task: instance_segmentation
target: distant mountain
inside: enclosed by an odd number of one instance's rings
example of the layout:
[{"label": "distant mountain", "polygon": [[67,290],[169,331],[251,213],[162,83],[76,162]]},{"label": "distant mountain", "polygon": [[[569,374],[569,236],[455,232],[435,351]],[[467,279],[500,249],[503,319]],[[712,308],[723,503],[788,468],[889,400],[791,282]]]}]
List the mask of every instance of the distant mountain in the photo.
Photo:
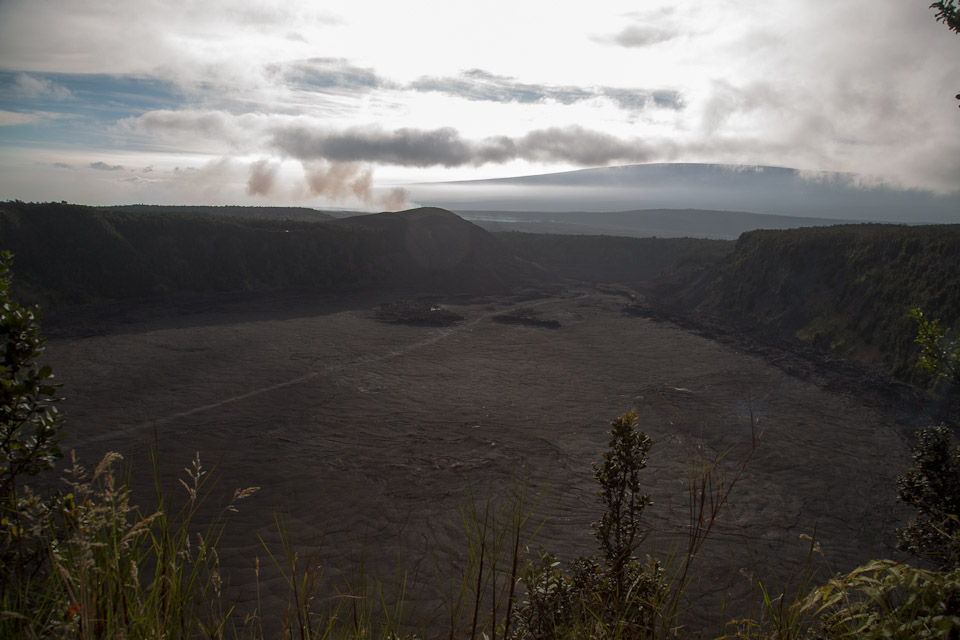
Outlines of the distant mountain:
[{"label": "distant mountain", "polygon": [[645,238],[674,238],[683,237],[733,240],[745,232],[762,229],[787,229],[838,224],[842,222],[853,223],[858,221],[844,221],[810,217],[784,216],[741,212],[689,209],[655,209],[647,210],[608,212],[536,212],[496,211],[458,211],[458,215],[483,228],[495,232],[513,231],[573,235],[600,235]]},{"label": "distant mountain", "polygon": [[937,195],[927,191],[902,189],[870,182],[854,174],[804,171],[780,167],[677,163],[622,166],[502,179],[407,185],[413,201],[456,211],[481,211],[602,212],[647,209],[702,209],[842,220],[918,223],[960,223],[960,190],[947,195]]}]

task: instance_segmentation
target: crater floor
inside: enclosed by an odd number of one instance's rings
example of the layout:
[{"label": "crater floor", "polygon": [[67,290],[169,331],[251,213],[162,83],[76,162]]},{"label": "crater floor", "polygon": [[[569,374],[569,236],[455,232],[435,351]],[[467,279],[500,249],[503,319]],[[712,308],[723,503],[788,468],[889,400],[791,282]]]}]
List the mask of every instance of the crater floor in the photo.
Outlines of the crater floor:
[{"label": "crater floor", "polygon": [[[131,464],[139,504],[150,503],[149,445],[159,446],[164,477],[179,475],[196,454],[221,477],[214,495],[227,500],[236,487],[263,487],[233,514],[223,540],[223,562],[243,607],[255,599],[254,556],[267,557],[258,539],[278,541],[274,513],[284,516],[291,541],[301,550],[322,544],[326,580],[346,580],[363,557],[366,569],[392,580],[399,566],[428,583],[417,595],[426,616],[441,604],[443,581],[436,580],[462,558],[465,548],[461,511],[471,498],[502,500],[521,478],[546,522],[535,541],[566,560],[595,550],[590,525],[600,513],[590,464],[603,456],[610,420],[635,407],[654,444],[644,482],[655,503],[647,509],[647,551],[666,552],[683,539],[689,520],[683,467],[692,455],[728,452],[728,475],[749,452],[754,434],[760,441],[703,555],[702,577],[690,596],[698,610],[719,610],[721,594],[732,583],[737,598],[750,594],[749,576],[775,571],[781,583],[805,566],[811,545],[799,536],[815,533],[825,556],[814,560],[823,570],[845,570],[876,556],[893,554],[893,529],[904,515],[895,504],[895,478],[907,467],[907,447],[894,424],[893,408],[843,392],[828,392],[752,356],[672,325],[622,313],[625,298],[588,289],[538,299],[498,298],[447,300],[442,304],[465,319],[445,328],[377,322],[374,309],[387,297],[260,296],[165,313],[138,313],[96,335],[54,337],[45,355],[62,383],[70,447],[91,467],[105,451],[120,451]],[[531,307],[540,319],[559,321],[560,328],[494,322],[492,317]],[[280,607],[272,596],[283,591],[279,577],[266,569],[260,584],[265,608]]]}]

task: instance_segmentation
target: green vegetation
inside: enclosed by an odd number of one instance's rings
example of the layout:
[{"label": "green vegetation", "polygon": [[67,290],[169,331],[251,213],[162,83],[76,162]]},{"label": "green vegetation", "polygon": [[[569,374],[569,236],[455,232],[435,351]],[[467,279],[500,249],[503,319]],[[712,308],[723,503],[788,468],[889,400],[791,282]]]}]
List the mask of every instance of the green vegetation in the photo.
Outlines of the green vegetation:
[{"label": "green vegetation", "polygon": [[191,216],[108,213],[88,207],[60,204],[5,203],[0,206],[0,234],[7,248],[18,256],[18,296],[51,307],[107,300],[184,293],[249,290],[291,287],[334,290],[382,281],[388,273],[390,248],[387,236],[375,230],[343,227],[332,223],[240,219],[197,215]]},{"label": "green vegetation", "polygon": [[[49,367],[38,365],[37,361],[43,352],[44,341],[41,334],[37,309],[21,306],[10,298],[9,292],[12,276],[10,272],[11,256],[5,251],[0,257],[0,338],[3,346],[2,357],[3,371],[0,381],[0,514],[0,604],[3,610],[24,611],[45,610],[47,606],[44,594],[33,581],[38,568],[44,565],[47,551],[42,531],[50,525],[56,503],[53,498],[36,494],[25,483],[27,478],[52,469],[61,454],[59,447],[63,419],[57,410],[53,374]],[[18,585],[12,591],[8,585]]]},{"label": "green vegetation", "polygon": [[602,283],[623,283],[685,310],[693,310],[780,337],[798,338],[816,346],[885,367],[899,377],[924,386],[932,380],[930,372],[917,365],[922,351],[913,340],[912,308],[921,308],[939,319],[938,331],[960,327],[960,226],[847,225],[746,233],[737,241],[502,233],[490,235],[440,210],[422,210],[419,215],[366,216],[331,222],[279,220],[285,210],[137,206],[101,209],[63,204],[0,203],[0,237],[18,256],[17,297],[55,309],[83,303],[193,293],[289,289],[353,291],[387,286],[437,292],[489,292],[546,280],[549,276]]},{"label": "green vegetation", "polygon": [[[53,408],[52,371],[35,365],[42,348],[36,308],[23,309],[10,300],[9,254],[5,254],[2,268],[4,388],[13,390],[3,401],[3,432],[11,445],[0,451],[8,489],[2,497],[2,550],[5,561],[0,580],[0,636],[29,638],[224,637],[271,637],[266,629],[277,629],[277,637],[398,638],[426,629],[429,623],[412,623],[402,605],[409,586],[400,570],[392,590],[396,605],[388,605],[387,587],[362,575],[348,585],[348,597],[335,599],[331,605],[319,606],[322,565],[319,553],[301,559],[279,518],[280,549],[264,546],[265,555],[280,572],[290,591],[285,611],[262,611],[259,605],[243,619],[227,598],[229,578],[221,573],[218,544],[235,504],[256,492],[256,486],[236,491],[227,506],[210,518],[211,473],[195,458],[181,484],[187,494],[173,498],[162,490],[155,459],[155,508],[145,511],[135,508],[129,485],[116,471],[120,456],[110,452],[90,472],[73,459],[63,477],[68,491],[32,491],[20,477],[48,470],[62,456],[56,446],[64,424]],[[692,499],[699,500],[699,526],[692,527],[691,544],[680,564],[638,559],[636,553],[644,538],[640,517],[650,498],[641,493],[641,476],[652,441],[639,431],[635,412],[614,421],[609,450],[594,471],[604,512],[595,528],[600,554],[574,561],[571,576],[561,573],[550,555],[542,551],[538,561],[522,563],[523,553],[533,538],[526,533],[532,517],[521,485],[506,505],[472,503],[463,511],[467,562],[458,581],[449,592],[447,623],[451,637],[557,638],[585,636],[628,638],[674,637],[682,614],[681,597],[691,575],[689,568],[728,495],[716,459],[693,469],[689,478]]]},{"label": "green vegetation", "polygon": [[835,576],[792,606],[815,622],[809,627],[817,632],[812,637],[829,639],[852,638],[956,638],[960,632],[960,491],[960,445],[952,444],[953,432],[943,425],[922,429],[918,434],[919,443],[912,451],[913,465],[897,482],[897,499],[911,506],[918,512],[905,528],[897,530],[898,546],[924,560],[932,560],[939,568],[934,571],[885,559],[874,560],[842,576]]},{"label": "green vegetation", "polygon": [[898,479],[897,496],[899,500],[915,508],[917,515],[910,521],[905,529],[897,531],[898,545],[901,549],[933,560],[943,569],[960,566],[960,468],[960,445],[951,445],[953,431],[942,425],[922,429],[918,435],[918,445],[911,451],[914,464],[905,475]]},{"label": "green vegetation", "polygon": [[53,308],[93,302],[193,293],[290,289],[339,292],[391,287],[424,291],[491,293],[535,279],[540,275],[536,269],[505,253],[493,237],[448,212],[440,210],[361,216],[334,221],[280,220],[284,208],[260,218],[258,208],[248,218],[233,213],[211,214],[207,208],[129,207],[102,209],[58,203],[41,204],[0,202],[0,235],[6,247],[18,256],[17,293],[21,299]]},{"label": "green vegetation", "polygon": [[960,35],[960,9],[956,5],[955,0],[939,0],[930,5],[929,7],[937,10],[936,17],[937,22],[943,22],[948,28]]},{"label": "green vegetation", "polygon": [[21,306],[10,298],[9,291],[12,280],[10,269],[12,257],[8,251],[0,254],[0,336],[4,341],[2,386],[0,390],[0,479],[0,496],[16,499],[18,479],[52,469],[54,461],[60,457],[59,434],[62,418],[57,409],[52,370],[47,366],[39,366],[37,362],[43,352],[45,341],[41,336],[39,314],[36,308]]},{"label": "green vegetation", "polygon": [[[955,0],[939,0],[929,6],[937,11],[935,17],[938,22],[943,22],[948,28],[956,33],[960,34],[960,8],[957,7]],[[955,98],[960,101],[960,93],[958,93]]]},{"label": "green vegetation", "polygon": [[[915,508],[917,514],[903,530],[897,530],[898,545],[901,549],[933,560],[944,570],[960,568],[960,445],[953,445],[953,431],[944,425],[927,427],[918,432],[918,445],[911,451],[914,464],[898,481],[897,499]],[[938,319],[928,319],[920,309],[914,309],[911,314],[920,326],[915,340],[922,348],[919,365],[932,373],[935,381],[945,381],[953,386],[953,393],[960,378],[960,351],[955,338],[941,328]]]},{"label": "green vegetation", "polygon": [[768,335],[798,339],[827,350],[885,367],[899,377],[926,386],[932,379],[915,340],[911,310],[920,306],[941,320],[936,330],[960,326],[960,225],[912,226],[867,224],[748,232],[735,243],[715,240],[571,236],[517,233],[496,233],[503,244],[518,256],[544,266],[557,276],[599,282],[617,282],[636,286],[653,284],[657,297],[667,306],[720,318],[740,327],[753,327]]},{"label": "green vegetation", "polygon": [[601,520],[593,525],[600,552],[599,556],[581,557],[573,563],[570,576],[559,569],[555,558],[541,548],[537,560],[528,564],[522,578],[528,597],[518,608],[516,638],[527,640],[557,637],[576,637],[602,628],[614,637],[631,638],[656,637],[668,589],[665,572],[657,560],[649,558],[644,562],[635,555],[645,537],[641,522],[642,510],[651,503],[649,496],[641,493],[641,473],[652,443],[648,436],[637,430],[637,414],[631,411],[613,422],[609,447],[600,465],[594,465],[594,474],[600,488],[597,494],[605,507]]},{"label": "green vegetation", "polygon": [[[391,587],[362,575],[348,585],[346,596],[320,607],[321,555],[300,556],[279,518],[280,549],[263,544],[264,555],[281,574],[289,590],[286,609],[239,612],[229,598],[229,579],[221,572],[218,545],[236,503],[255,494],[256,487],[236,490],[225,508],[214,509],[209,498],[214,487],[209,471],[195,458],[182,482],[184,494],[170,496],[156,479],[155,509],[140,510],[118,468],[119,455],[109,453],[90,472],[73,459],[64,476],[67,490],[37,489],[26,483],[53,475],[63,429],[52,371],[38,362],[43,349],[38,310],[13,301],[9,253],[0,259],[0,336],[3,361],[0,457],[0,636],[32,638],[406,638],[421,637],[439,623],[415,620],[402,605],[413,591],[401,569]],[[685,593],[695,579],[702,549],[752,456],[731,464],[727,450],[710,459],[694,453],[685,471],[690,511],[686,541],[666,556],[643,555],[643,512],[651,503],[642,490],[642,475],[652,443],[639,429],[636,413],[627,413],[613,422],[608,450],[594,471],[602,513],[594,528],[599,553],[573,561],[566,569],[547,549],[528,559],[523,552],[534,538],[530,505],[521,486],[507,502],[470,503],[464,510],[465,566],[448,591],[446,628],[450,637],[534,640],[568,638],[626,639],[691,637]],[[728,603],[718,635],[725,638],[956,638],[960,631],[960,451],[945,426],[922,430],[913,453],[914,464],[898,482],[898,498],[916,510],[916,515],[898,535],[901,547],[937,564],[934,570],[878,558],[846,574],[788,590],[758,583],[762,604]],[[942,286],[956,282],[954,235],[920,229],[864,228],[801,231],[791,237],[761,232],[746,235],[721,271],[721,290],[735,274],[751,291],[757,320],[810,324],[801,312],[819,307],[818,318],[844,316],[839,306],[827,306],[831,290],[847,301],[886,300],[926,308],[951,323],[940,311],[956,309],[955,290],[937,293],[933,284],[911,297],[900,288],[928,273]],[[199,228],[194,220],[129,219],[54,208],[51,218],[79,232],[76,242],[115,235],[117,256],[129,244],[134,266],[149,256],[149,236],[167,224]],[[956,348],[941,325],[918,312],[921,352],[936,378],[956,373]],[[770,286],[781,295],[798,295],[797,290],[818,291],[817,301],[804,305],[795,298],[779,318]],[[236,241],[257,236],[255,224],[210,222]],[[4,211],[3,224],[29,238],[32,226],[19,211]],[[811,559],[820,549],[811,538]]]},{"label": "green vegetation", "polygon": [[[217,518],[203,530],[192,525],[205,497],[209,476],[196,459],[184,484],[189,498],[178,508],[158,490],[158,510],[145,515],[132,505],[130,489],[114,472],[120,455],[108,453],[91,474],[74,459],[64,478],[68,492],[49,489],[36,491],[25,483],[29,477],[52,471],[62,456],[58,443],[62,435],[63,417],[56,411],[52,370],[36,363],[43,350],[37,308],[21,306],[9,298],[11,254],[5,252],[0,259],[0,335],[3,365],[0,445],[0,558],[0,637],[34,638],[194,637],[197,632],[215,638],[231,613],[221,606],[217,546],[225,519]],[[234,502],[251,495],[253,488],[235,493]]]},{"label": "green vegetation", "polygon": [[919,350],[912,336],[916,335],[910,310],[920,307],[939,319],[946,328],[960,325],[960,226],[946,225],[913,227],[868,224],[775,231],[758,231],[742,234],[734,250],[707,279],[691,280],[674,296],[688,308],[723,317],[784,337],[793,337],[876,364],[883,364],[898,377],[924,384],[930,380],[917,367]]},{"label": "green vegetation", "polygon": [[955,334],[941,327],[939,318],[931,320],[926,317],[920,308],[911,310],[911,315],[917,322],[919,326],[917,337],[915,341],[920,347],[920,354],[918,360],[918,366],[932,375],[934,380],[950,385],[956,393],[960,381],[960,345]]}]

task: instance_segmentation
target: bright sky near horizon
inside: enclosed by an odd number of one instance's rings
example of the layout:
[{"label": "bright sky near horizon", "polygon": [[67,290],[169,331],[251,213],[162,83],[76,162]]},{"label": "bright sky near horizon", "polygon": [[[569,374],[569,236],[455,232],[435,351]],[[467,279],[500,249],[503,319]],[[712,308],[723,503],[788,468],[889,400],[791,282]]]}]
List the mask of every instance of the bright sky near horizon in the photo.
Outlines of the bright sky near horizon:
[{"label": "bright sky near horizon", "polygon": [[844,171],[942,193],[960,190],[960,115],[954,95],[960,90],[960,38],[935,20],[927,0],[837,0],[566,2],[335,1],[1,0],[0,5],[0,199],[61,200],[91,204],[142,203],[241,204],[398,208],[404,204],[403,183],[515,176],[590,167],[657,162],[699,162],[786,166],[813,171]]}]

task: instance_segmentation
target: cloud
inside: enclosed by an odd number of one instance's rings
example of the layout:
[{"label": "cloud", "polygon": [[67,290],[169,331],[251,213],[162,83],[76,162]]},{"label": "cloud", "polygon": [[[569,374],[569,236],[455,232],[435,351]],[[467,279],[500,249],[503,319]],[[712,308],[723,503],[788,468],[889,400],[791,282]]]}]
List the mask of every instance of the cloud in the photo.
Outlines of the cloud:
[{"label": "cloud", "polygon": [[266,70],[268,75],[276,77],[298,89],[328,92],[342,92],[365,93],[380,88],[392,86],[391,83],[379,77],[372,69],[353,66],[344,58],[312,58],[288,63],[267,65]]},{"label": "cloud", "polygon": [[[238,6],[234,3],[228,3],[224,6],[219,7],[220,11],[215,8],[210,17],[214,20],[218,18],[217,13],[229,13],[221,10],[227,8],[233,9],[229,15],[225,15],[221,18],[228,21],[234,20],[241,25],[248,25],[260,28],[267,26],[272,27],[283,27],[294,24],[306,17],[301,13],[304,8],[293,2],[291,3],[252,3],[242,4]],[[337,15],[324,12],[320,12],[309,16],[309,21],[315,25],[334,26],[342,24],[343,20]],[[210,2],[214,7],[216,3]]]},{"label": "cloud", "polygon": [[679,93],[674,91],[605,87],[581,87],[569,85],[556,85],[521,83],[510,77],[496,75],[481,69],[472,69],[453,77],[421,77],[404,87],[414,91],[426,93],[434,92],[474,101],[529,104],[534,103],[554,102],[565,105],[569,105],[602,97],[610,99],[622,110],[636,111],[650,107],[680,109],[683,104]]},{"label": "cloud", "polygon": [[12,112],[4,110],[0,110],[0,126],[15,126],[37,122],[43,119],[40,115],[33,113]]},{"label": "cloud", "polygon": [[117,122],[112,129],[118,134],[153,135],[186,148],[209,150],[209,141],[219,143],[223,148],[216,149],[217,153],[243,149],[258,150],[263,142],[259,138],[270,123],[290,120],[290,117],[275,114],[245,113],[237,115],[225,111],[188,109],[174,110],[163,109],[146,112],[140,116],[125,118]]},{"label": "cloud", "polygon": [[463,139],[457,130],[448,127],[433,130],[403,129],[388,132],[378,128],[350,129],[340,132],[329,132],[296,126],[276,129],[273,134],[273,145],[288,156],[305,161],[324,159],[333,162],[362,162],[413,167],[443,166],[448,167],[505,163],[515,160],[538,162],[561,162],[584,166],[604,165],[614,162],[647,162],[659,154],[651,146],[638,140],[622,140],[611,135],[576,126],[536,130],[520,137],[495,136],[476,141]]},{"label": "cloud", "polygon": [[452,128],[442,128],[430,131],[403,128],[390,132],[375,128],[364,129],[353,128],[340,132],[325,131],[305,126],[275,127],[272,142],[276,148],[289,156],[302,160],[314,160],[323,159],[335,162],[352,162],[363,161],[372,163],[419,167],[438,166],[459,166],[470,163],[475,155],[469,144],[461,139],[458,132]]},{"label": "cloud", "polygon": [[620,46],[629,48],[646,47],[665,42],[677,37],[678,33],[672,29],[660,26],[638,25],[632,25],[627,27],[610,39]]},{"label": "cloud", "polygon": [[121,165],[109,165],[101,161],[89,163],[90,168],[97,170],[104,171],[113,171],[124,170],[125,167]]},{"label": "cloud", "polygon": [[376,91],[389,90],[398,92],[437,93],[474,102],[533,104],[550,103],[569,105],[605,97],[624,110],[635,111],[650,108],[682,108],[683,104],[678,91],[635,88],[623,88],[603,86],[591,87],[521,82],[511,77],[499,75],[477,68],[464,71],[454,76],[424,76],[405,84],[385,78],[370,68],[357,66],[342,58],[314,58],[265,66],[265,75],[283,88],[329,95],[352,96],[366,95]]},{"label": "cloud", "polygon": [[701,128],[703,132],[710,135],[714,134],[731,120],[739,116],[750,115],[756,112],[772,112],[787,113],[792,107],[770,84],[763,82],[746,83],[738,85],[718,79],[711,84],[709,95],[701,102]]},{"label": "cloud", "polygon": [[309,41],[343,23],[342,19],[329,11],[327,3],[275,2],[237,2],[233,0],[209,0],[172,6],[167,0],[138,0],[120,3],[109,0],[72,0],[68,3],[27,0],[4,0],[0,5],[0,57],[7,69],[48,70],[70,73],[141,74],[162,74],[171,80],[207,71],[210,65],[225,63],[249,68],[250,62],[284,38],[284,34],[294,30]]},{"label": "cloud", "polygon": [[408,85],[409,89],[419,92],[436,92],[454,96],[469,100],[508,103],[536,103],[551,100],[564,104],[570,104],[596,97],[596,92],[573,86],[551,86],[539,84],[520,83],[509,77],[496,75],[480,69],[473,69],[463,72],[455,77],[422,77]]},{"label": "cloud", "polygon": [[[407,127],[389,130],[377,126],[357,127],[335,130],[324,127],[321,120],[300,117],[235,115],[223,112],[163,112],[151,112],[127,122],[130,128],[158,132],[181,140],[203,136],[215,141],[219,138],[243,152],[273,152],[302,162],[357,163],[411,167],[457,167],[502,164],[517,160],[590,166],[622,162],[643,162],[675,156],[677,146],[668,142],[653,144],[637,138],[622,138],[606,133],[577,126],[553,127],[535,130],[521,136],[491,136],[480,139],[466,139],[453,127],[426,129]],[[258,165],[250,171],[259,172],[266,167]]]},{"label": "cloud", "polygon": [[706,161],[741,161],[881,176],[902,185],[956,193],[960,171],[960,119],[953,99],[960,58],[941,54],[960,45],[955,35],[934,22],[925,6],[908,7],[900,3],[878,5],[866,12],[854,3],[825,3],[820,11],[799,12],[789,21],[750,24],[718,54],[732,59],[751,60],[737,74],[719,75],[704,84],[688,109],[690,145],[700,144]]},{"label": "cloud", "polygon": [[164,182],[163,180],[157,179],[144,178],[140,176],[131,176],[127,177],[118,179],[119,183],[120,182],[128,183],[138,185],[147,185],[159,183]]},{"label": "cloud", "polygon": [[265,158],[254,162],[250,165],[248,181],[247,180],[246,191],[248,195],[256,195],[267,196],[272,192],[278,169],[278,165],[270,163],[269,159]]},{"label": "cloud", "polygon": [[57,168],[64,169],[68,169],[72,170],[73,166],[67,163],[61,162],[55,162],[51,165]]},{"label": "cloud", "polygon": [[562,128],[550,128],[531,132],[521,138],[517,143],[519,159],[537,162],[566,162],[582,166],[600,166],[618,162],[648,162],[659,156],[662,152],[639,140],[622,140],[612,135],[596,131],[587,130],[577,126]]},{"label": "cloud", "polygon": [[21,72],[15,77],[10,90],[13,95],[20,98],[62,101],[72,98],[73,94],[69,89],[50,80],[29,75]]},{"label": "cloud", "polygon": [[650,108],[669,109],[678,111],[684,109],[686,104],[680,92],[672,90],[642,90],[630,89],[602,88],[601,94],[615,103],[622,109],[628,111],[638,111]]},{"label": "cloud", "polygon": [[121,120],[118,126],[122,128],[142,129],[166,135],[181,135],[185,133],[191,136],[201,136],[211,139],[232,140],[244,137],[242,124],[237,117],[220,111],[200,111],[188,110],[158,110],[150,111],[140,116]]}]

